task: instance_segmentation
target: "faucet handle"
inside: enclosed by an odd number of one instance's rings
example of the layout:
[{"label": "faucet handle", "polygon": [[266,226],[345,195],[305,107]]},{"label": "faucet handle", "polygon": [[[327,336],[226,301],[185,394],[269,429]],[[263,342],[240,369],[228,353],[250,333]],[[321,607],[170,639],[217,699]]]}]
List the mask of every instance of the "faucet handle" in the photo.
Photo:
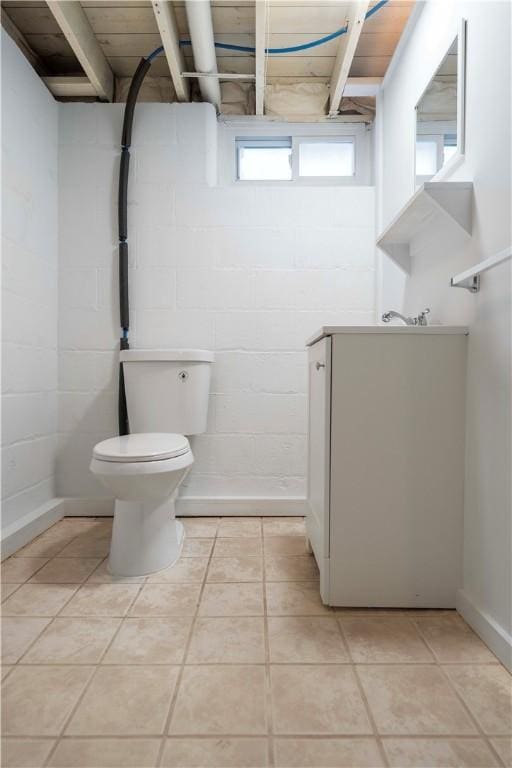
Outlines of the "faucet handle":
[{"label": "faucet handle", "polygon": [[421,325],[425,326],[428,324],[427,315],[430,314],[430,308],[426,308],[421,312],[419,313],[418,320],[419,325]]}]

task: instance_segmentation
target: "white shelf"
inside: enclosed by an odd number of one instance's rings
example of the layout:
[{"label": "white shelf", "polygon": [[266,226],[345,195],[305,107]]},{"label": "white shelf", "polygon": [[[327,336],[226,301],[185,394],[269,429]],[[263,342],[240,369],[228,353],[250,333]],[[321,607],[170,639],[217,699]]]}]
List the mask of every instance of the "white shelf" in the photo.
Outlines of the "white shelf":
[{"label": "white shelf", "polygon": [[457,275],[451,279],[451,286],[464,288],[473,293],[480,291],[480,275],[492,268],[512,258],[512,245],[508,247],[496,254],[480,262],[473,267]]},{"label": "white shelf", "polygon": [[377,245],[383,250],[408,274],[411,270],[410,243],[413,237],[427,226],[433,227],[439,218],[451,221],[453,225],[470,235],[472,230],[472,196],[473,186],[472,182],[427,182],[422,185],[401,210],[386,229],[382,232],[377,241]]}]

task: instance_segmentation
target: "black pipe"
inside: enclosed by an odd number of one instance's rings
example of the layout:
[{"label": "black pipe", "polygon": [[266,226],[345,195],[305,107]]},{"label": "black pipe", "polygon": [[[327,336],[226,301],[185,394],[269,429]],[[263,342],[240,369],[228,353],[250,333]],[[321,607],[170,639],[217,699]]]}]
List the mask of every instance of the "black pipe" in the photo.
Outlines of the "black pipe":
[{"label": "black pipe", "polygon": [[126,240],[128,236],[127,225],[127,199],[130,157],[130,153],[128,148],[123,147],[120,161],[119,180],[118,203],[118,230],[120,242]]},{"label": "black pipe", "polygon": [[[129,349],[129,301],[128,246],[128,214],[127,209],[130,151],[134,112],[140,88],[153,60],[142,58],[132,79],[125,107],[123,125],[118,195],[118,228],[119,250],[119,294],[121,335],[120,340],[120,350]],[[125,435],[129,433],[129,426],[122,364],[120,362],[119,374],[118,419],[120,435]]]}]

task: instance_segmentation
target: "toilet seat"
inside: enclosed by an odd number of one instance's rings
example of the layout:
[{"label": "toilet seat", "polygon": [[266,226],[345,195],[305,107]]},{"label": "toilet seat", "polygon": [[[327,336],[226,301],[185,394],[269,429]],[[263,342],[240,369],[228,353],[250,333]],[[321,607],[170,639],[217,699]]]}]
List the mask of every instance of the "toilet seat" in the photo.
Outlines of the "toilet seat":
[{"label": "toilet seat", "polygon": [[93,459],[101,461],[116,463],[133,463],[163,461],[176,458],[190,452],[190,444],[184,435],[172,433],[137,433],[107,439],[97,444],[93,451]]}]

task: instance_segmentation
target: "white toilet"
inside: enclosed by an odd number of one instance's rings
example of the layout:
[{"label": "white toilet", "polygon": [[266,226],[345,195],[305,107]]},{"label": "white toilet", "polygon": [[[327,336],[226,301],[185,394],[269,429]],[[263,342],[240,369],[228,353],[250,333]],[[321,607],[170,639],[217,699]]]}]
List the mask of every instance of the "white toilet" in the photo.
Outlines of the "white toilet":
[{"label": "white toilet", "polygon": [[187,437],[206,431],[211,364],[215,358],[212,352],[201,350],[158,351],[126,350],[119,353],[123,368],[130,434],[105,440],[94,446],[90,469],[116,497],[109,567],[112,574],[118,576],[145,576],[172,565],[180,555],[184,535],[183,525],[175,518],[175,500],[180,485],[195,461]]}]

